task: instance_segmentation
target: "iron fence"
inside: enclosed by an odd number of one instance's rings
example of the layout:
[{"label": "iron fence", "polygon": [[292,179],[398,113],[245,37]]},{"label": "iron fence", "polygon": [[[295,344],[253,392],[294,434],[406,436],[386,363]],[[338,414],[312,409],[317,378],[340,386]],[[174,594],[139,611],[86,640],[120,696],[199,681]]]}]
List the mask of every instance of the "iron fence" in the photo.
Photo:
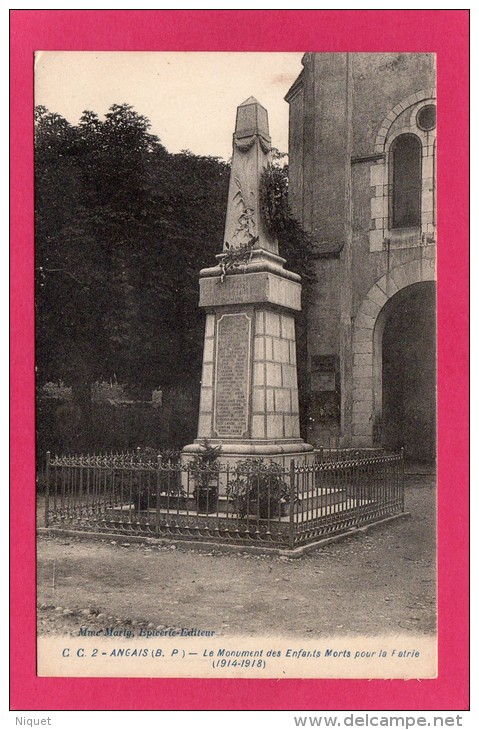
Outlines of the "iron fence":
[{"label": "iron fence", "polygon": [[338,460],[328,459],[290,463],[288,467],[262,459],[248,459],[232,464],[218,462],[202,465],[200,460],[187,462],[174,453],[153,458],[136,453],[87,456],[47,456],[45,475],[45,525],[70,529],[152,536],[169,536],[239,543],[260,543],[291,548],[404,512],[403,454],[352,452]]},{"label": "iron fence", "polygon": [[314,449],[315,461],[321,463],[327,461],[338,462],[354,460],[358,458],[362,459],[388,455],[387,450],[381,447],[365,447],[360,449],[331,447],[321,447]]}]

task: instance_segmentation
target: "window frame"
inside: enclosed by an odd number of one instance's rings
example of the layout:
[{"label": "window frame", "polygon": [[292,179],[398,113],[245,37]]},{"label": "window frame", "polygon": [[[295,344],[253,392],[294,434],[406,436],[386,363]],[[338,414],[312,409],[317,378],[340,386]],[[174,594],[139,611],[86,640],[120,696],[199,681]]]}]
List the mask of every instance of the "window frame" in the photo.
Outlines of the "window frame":
[{"label": "window frame", "polygon": [[[423,176],[423,146],[420,137],[412,132],[400,132],[392,141],[388,151],[389,185],[389,208],[388,213],[389,223],[388,227],[390,231],[413,230],[420,230],[422,225],[422,198]],[[413,139],[417,148],[418,162],[416,174],[417,199],[417,221],[410,225],[397,225],[395,218],[395,203],[397,191],[397,184],[394,179],[397,162],[395,162],[396,149],[404,138]]]}]

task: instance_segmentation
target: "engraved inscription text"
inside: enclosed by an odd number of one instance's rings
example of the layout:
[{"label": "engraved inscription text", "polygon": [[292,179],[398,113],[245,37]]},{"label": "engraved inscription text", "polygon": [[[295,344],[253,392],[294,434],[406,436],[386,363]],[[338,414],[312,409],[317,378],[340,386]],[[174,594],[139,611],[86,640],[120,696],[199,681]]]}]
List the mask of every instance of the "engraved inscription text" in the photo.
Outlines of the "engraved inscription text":
[{"label": "engraved inscription text", "polygon": [[215,429],[218,436],[240,437],[246,434],[248,427],[249,367],[250,318],[245,314],[224,315],[219,321],[218,330],[216,372],[215,423]]}]

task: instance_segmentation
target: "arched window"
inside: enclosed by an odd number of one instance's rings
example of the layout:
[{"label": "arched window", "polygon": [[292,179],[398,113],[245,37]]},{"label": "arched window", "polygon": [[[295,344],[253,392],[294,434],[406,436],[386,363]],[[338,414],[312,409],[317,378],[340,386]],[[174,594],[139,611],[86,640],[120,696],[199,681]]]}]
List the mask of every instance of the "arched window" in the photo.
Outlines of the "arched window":
[{"label": "arched window", "polygon": [[421,165],[422,147],[419,138],[412,134],[402,134],[393,141],[390,151],[390,171],[391,199],[390,214],[391,228],[404,228],[419,227],[421,223],[421,194],[422,182]]}]

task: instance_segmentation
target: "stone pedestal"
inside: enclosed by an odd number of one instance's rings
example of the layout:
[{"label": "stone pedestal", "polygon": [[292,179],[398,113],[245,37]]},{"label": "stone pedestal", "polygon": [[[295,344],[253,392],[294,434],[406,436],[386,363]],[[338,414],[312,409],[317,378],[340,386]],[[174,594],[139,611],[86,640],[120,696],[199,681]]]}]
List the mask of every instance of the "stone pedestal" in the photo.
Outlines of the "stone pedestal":
[{"label": "stone pedestal", "polygon": [[[198,439],[183,450],[186,455],[201,451],[201,444],[205,438],[213,445],[222,444],[221,462],[232,462],[249,457],[266,457],[289,466],[291,459],[302,460],[312,455],[312,447],[300,438],[294,314],[301,310],[301,284],[299,275],[284,269],[285,260],[277,254],[277,243],[267,232],[261,221],[259,202],[260,175],[268,160],[269,141],[266,110],[252,98],[238,108],[226,226],[224,254],[218,254],[219,265],[200,271],[200,306],[206,309],[206,316]],[[221,266],[230,250],[244,249],[248,252],[243,263],[225,272]]]}]

